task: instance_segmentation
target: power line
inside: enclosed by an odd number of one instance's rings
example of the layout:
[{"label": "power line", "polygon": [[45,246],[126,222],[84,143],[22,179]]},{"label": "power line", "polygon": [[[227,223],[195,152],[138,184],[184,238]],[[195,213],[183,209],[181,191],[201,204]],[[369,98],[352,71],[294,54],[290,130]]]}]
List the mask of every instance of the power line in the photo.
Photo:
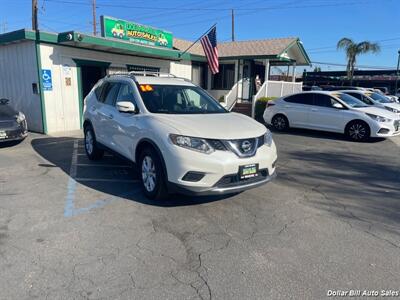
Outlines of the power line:
[{"label": "power line", "polygon": [[[344,67],[348,65],[346,64],[344,64],[332,62],[321,62],[313,61],[310,63],[315,64],[322,65],[337,66]],[[375,69],[393,69],[393,67],[379,66],[360,65],[359,65],[355,66],[358,68]]]}]

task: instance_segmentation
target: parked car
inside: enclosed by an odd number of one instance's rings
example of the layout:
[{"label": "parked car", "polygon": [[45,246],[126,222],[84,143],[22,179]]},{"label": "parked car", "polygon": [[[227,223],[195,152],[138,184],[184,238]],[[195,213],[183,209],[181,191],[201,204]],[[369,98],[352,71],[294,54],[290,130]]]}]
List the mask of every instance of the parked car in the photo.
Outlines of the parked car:
[{"label": "parked car", "polygon": [[227,194],[238,192],[264,184],[275,178],[275,166],[277,158],[276,148],[270,131],[261,124],[242,114],[229,112],[205,91],[189,81],[168,75],[157,74],[142,76],[132,73],[125,75],[111,75],[99,81],[85,99],[84,118],[84,143],[87,156],[92,160],[101,159],[104,150],[115,152],[138,165],[143,192],[149,199],[164,199],[170,191],[193,195]]},{"label": "parked car", "polygon": [[372,105],[384,108],[399,115],[400,117],[400,104],[392,101],[385,96],[380,93],[376,92],[364,91],[359,91],[345,90],[341,92],[343,92],[350,95],[354,97],[368,105]]},{"label": "parked car", "polygon": [[28,134],[27,128],[27,124],[24,113],[15,110],[11,105],[10,100],[6,99],[0,99],[0,142],[11,141],[23,140]]},{"label": "parked car", "polygon": [[292,127],[319,130],[332,132],[343,133],[351,139],[357,141],[362,141],[366,140],[370,137],[388,137],[400,134],[400,117],[395,114],[384,109],[369,106],[357,99],[345,93],[339,92],[316,91],[314,92],[305,92],[286,96],[272,102],[269,102],[264,113],[264,119],[267,124],[271,125],[277,130],[281,131]]},{"label": "parked car", "polygon": [[321,86],[323,90],[328,91],[332,91],[345,90],[343,89],[350,90],[362,90],[366,89],[362,87],[346,86]]}]

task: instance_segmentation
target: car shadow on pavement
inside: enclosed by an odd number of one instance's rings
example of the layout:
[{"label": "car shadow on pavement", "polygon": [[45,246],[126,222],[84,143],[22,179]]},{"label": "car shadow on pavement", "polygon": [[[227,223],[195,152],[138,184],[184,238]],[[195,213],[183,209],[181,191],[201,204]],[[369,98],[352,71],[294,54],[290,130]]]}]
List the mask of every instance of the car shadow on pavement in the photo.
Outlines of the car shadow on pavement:
[{"label": "car shadow on pavement", "polygon": [[[329,140],[333,140],[346,141],[350,143],[358,143],[348,139],[344,134],[329,132],[320,131],[312,130],[305,129],[291,128],[286,131],[277,131],[269,126],[266,127],[271,130],[273,134],[286,135],[295,135],[313,138]],[[384,138],[371,138],[364,142],[365,143],[374,143],[381,142],[385,140]]]},{"label": "car shadow on pavement", "polygon": [[6,141],[0,142],[0,149],[5,148],[13,147],[18,145],[19,144],[23,142],[23,140],[19,140],[15,141]]},{"label": "car shadow on pavement", "polygon": [[[48,137],[33,139],[31,142],[33,149],[42,157],[49,162],[47,163],[38,164],[39,167],[48,168],[58,167],[67,174],[71,179],[71,166],[73,162],[74,151],[77,151],[74,165],[75,171],[74,180],[81,185],[105,194],[111,198],[116,197],[134,201],[144,204],[163,207],[186,206],[195,205],[228,199],[233,195],[195,197],[182,195],[171,195],[168,199],[161,201],[156,201],[148,199],[143,195],[139,184],[137,171],[133,163],[119,157],[106,153],[102,160],[96,161],[92,161],[88,160],[85,154],[83,146],[83,140],[79,138],[65,137]],[[78,148],[73,148],[77,142]]]},{"label": "car shadow on pavement", "polygon": [[[278,167],[280,171],[277,181],[285,185],[304,189],[304,203],[318,209],[330,212],[345,219],[373,224],[377,223],[395,226],[400,234],[400,196],[400,160],[395,155],[384,157],[373,157],[356,153],[345,153],[333,150],[328,153],[319,152],[308,149],[303,151],[288,151],[285,164]],[[301,164],[296,163],[301,160]]]}]

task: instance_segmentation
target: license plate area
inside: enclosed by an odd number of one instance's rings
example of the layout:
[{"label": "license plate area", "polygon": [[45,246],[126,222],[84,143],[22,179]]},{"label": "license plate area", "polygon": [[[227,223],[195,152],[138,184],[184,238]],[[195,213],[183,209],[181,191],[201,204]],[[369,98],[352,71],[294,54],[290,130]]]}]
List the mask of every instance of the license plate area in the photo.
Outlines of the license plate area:
[{"label": "license plate area", "polygon": [[239,176],[240,180],[257,177],[258,175],[259,165],[257,164],[248,164],[250,165],[239,166]]}]

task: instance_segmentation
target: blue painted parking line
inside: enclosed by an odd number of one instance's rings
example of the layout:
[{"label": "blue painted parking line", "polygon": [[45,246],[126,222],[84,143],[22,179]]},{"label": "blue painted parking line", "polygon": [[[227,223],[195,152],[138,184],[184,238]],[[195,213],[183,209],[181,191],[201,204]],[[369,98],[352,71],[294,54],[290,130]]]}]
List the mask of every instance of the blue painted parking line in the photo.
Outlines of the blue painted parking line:
[{"label": "blue painted parking line", "polygon": [[113,199],[99,200],[92,204],[86,207],[76,208],[75,205],[75,200],[77,184],[76,178],[77,172],[77,160],[78,148],[79,148],[77,139],[75,140],[73,145],[73,149],[71,165],[70,170],[70,177],[68,182],[67,191],[67,195],[65,200],[64,215],[66,217],[70,217],[89,212],[93,209],[99,208],[113,201]]}]

